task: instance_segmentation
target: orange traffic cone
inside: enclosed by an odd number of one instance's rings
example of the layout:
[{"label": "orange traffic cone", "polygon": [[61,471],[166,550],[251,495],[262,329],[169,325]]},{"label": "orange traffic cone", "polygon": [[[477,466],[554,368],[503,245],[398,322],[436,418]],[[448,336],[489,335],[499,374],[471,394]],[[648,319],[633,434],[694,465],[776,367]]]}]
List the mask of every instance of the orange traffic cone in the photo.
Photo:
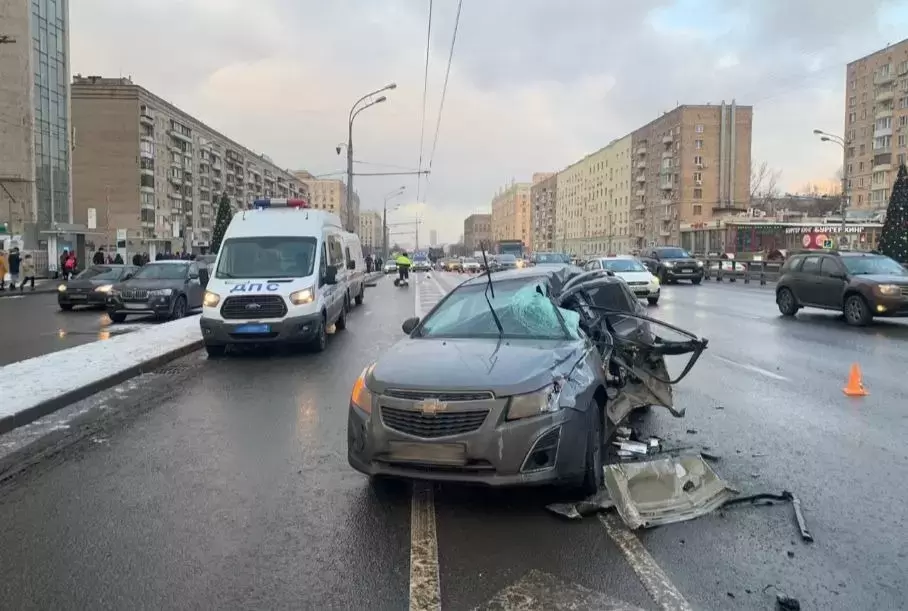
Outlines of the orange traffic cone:
[{"label": "orange traffic cone", "polygon": [[862,379],[862,374],[858,364],[854,363],[851,367],[847,383],[843,391],[844,395],[854,397],[867,396],[869,393],[864,387]]}]

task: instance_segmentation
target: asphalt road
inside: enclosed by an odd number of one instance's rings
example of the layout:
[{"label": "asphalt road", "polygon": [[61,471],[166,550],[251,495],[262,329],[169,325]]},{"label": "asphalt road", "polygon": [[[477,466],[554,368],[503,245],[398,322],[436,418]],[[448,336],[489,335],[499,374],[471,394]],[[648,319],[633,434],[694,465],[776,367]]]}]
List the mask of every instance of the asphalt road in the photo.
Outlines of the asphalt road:
[{"label": "asphalt road", "polygon": [[[411,554],[425,546],[412,547],[411,515],[417,507],[406,484],[375,490],[345,463],[346,410],[351,384],[360,371],[400,337],[399,323],[418,307],[425,309],[457,280],[454,275],[434,274],[398,290],[386,279],[367,293],[366,304],[350,316],[348,329],[333,336],[325,353],[319,356],[265,352],[209,362],[199,353],[77,406],[80,419],[61,425],[53,444],[12,456],[25,466],[0,484],[0,601],[14,609],[216,609],[407,609],[411,591]],[[668,286],[655,315],[709,337],[708,353],[677,389],[677,403],[688,411],[683,421],[654,410],[638,426],[680,443],[706,447],[721,458],[713,467],[742,492],[793,492],[801,498],[815,544],[800,542],[789,506],[739,507],[693,521],[630,534],[608,520],[561,521],[542,508],[559,494],[552,491],[493,491],[444,485],[434,490],[436,566],[442,609],[520,608],[659,608],[667,593],[678,592],[694,609],[772,609],[777,591],[799,598],[805,608],[900,608],[908,597],[908,563],[900,535],[908,518],[901,475],[908,472],[905,360],[906,324],[881,322],[866,330],[848,328],[833,315],[801,313],[795,320],[780,320],[769,290],[708,284]],[[848,400],[840,392],[852,362],[861,364],[870,396]]]},{"label": "asphalt road", "polygon": [[29,294],[6,296],[0,298],[0,366],[108,338],[117,334],[129,332],[156,322],[147,317],[132,317],[122,324],[113,324],[102,309],[80,307],[68,312],[61,311],[58,306],[56,293],[43,293]]}]

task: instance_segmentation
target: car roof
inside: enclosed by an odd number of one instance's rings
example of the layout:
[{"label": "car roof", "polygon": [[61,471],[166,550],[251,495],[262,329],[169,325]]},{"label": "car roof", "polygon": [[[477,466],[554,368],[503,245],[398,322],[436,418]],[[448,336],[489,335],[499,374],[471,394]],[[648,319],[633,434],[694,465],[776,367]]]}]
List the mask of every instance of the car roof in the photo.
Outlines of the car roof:
[{"label": "car roof", "polygon": [[[521,268],[490,273],[493,284],[498,281],[506,281],[520,279],[524,279],[528,280],[537,277],[543,277],[551,275],[553,268],[544,268],[532,267],[528,268]],[[488,273],[470,278],[461,284],[466,286],[471,285],[484,284],[488,282],[487,277]]]},{"label": "car roof", "polygon": [[615,255],[613,256],[598,257],[597,259],[602,260],[633,260],[637,258],[632,255]]}]

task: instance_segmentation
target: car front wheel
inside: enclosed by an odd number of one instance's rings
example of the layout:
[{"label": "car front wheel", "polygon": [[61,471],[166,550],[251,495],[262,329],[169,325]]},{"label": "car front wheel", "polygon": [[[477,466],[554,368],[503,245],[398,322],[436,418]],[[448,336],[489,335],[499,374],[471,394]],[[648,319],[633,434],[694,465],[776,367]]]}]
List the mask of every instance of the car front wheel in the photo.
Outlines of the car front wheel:
[{"label": "car front wheel", "polygon": [[868,304],[862,296],[858,295],[850,295],[845,301],[843,311],[847,323],[856,326],[864,326],[870,323],[873,317],[872,313]]},{"label": "car front wheel", "polygon": [[794,316],[797,312],[799,308],[797,304],[794,296],[791,290],[787,288],[780,288],[777,294],[777,303],[780,313],[784,316]]},{"label": "car front wheel", "polygon": [[604,431],[604,410],[600,408],[596,399],[592,399],[587,409],[587,415],[590,420],[585,462],[585,472],[581,490],[586,497],[597,493],[604,484],[604,448],[605,442]]}]

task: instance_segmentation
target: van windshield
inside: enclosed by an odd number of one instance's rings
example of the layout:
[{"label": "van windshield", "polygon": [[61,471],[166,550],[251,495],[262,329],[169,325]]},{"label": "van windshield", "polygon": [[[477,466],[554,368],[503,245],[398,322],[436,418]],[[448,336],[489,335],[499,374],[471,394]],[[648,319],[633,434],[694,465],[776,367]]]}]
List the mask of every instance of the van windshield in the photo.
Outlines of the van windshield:
[{"label": "van windshield", "polygon": [[220,278],[261,279],[306,277],[313,273],[317,244],[317,240],[312,237],[270,237],[249,237],[228,239],[221,245],[215,277]]}]

